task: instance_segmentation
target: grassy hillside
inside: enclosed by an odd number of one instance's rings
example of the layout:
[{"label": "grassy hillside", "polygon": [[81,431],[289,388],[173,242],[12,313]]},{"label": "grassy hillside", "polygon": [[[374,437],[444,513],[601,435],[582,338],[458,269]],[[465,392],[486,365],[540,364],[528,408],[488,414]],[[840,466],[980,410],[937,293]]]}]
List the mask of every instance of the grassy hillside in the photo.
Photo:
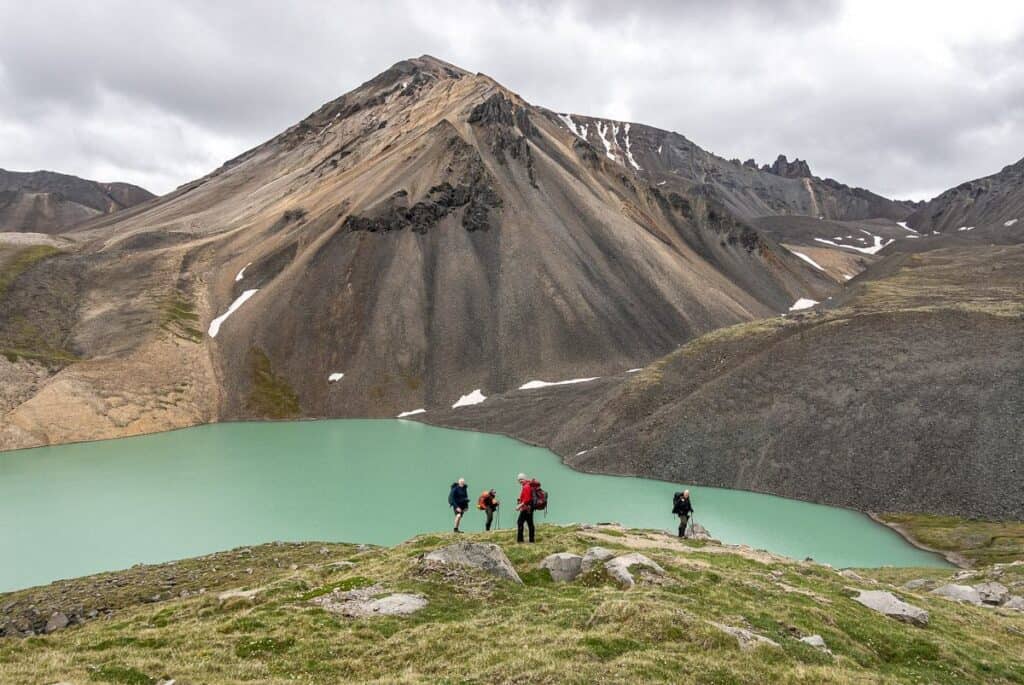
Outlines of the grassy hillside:
[{"label": "grassy hillside", "polygon": [[994,521],[970,520],[954,517],[923,514],[884,514],[875,518],[895,528],[914,541],[927,548],[952,555],[954,559],[969,565],[980,564],[1004,563],[1024,559],[1024,521]]},{"label": "grassy hillside", "polygon": [[[153,683],[171,677],[178,683],[283,682],[693,682],[698,683],[837,682],[1024,683],[1024,612],[962,606],[928,594],[898,590],[895,585],[917,577],[942,578],[951,572],[891,569],[842,575],[831,568],[713,542],[681,542],[658,533],[618,529],[543,526],[536,546],[516,545],[510,531],[463,537],[500,544],[525,582],[519,585],[460,567],[433,568],[422,564],[421,555],[454,541],[454,536],[422,536],[390,549],[334,544],[274,544],[55,584],[0,597],[2,622],[30,604],[42,611],[80,609],[97,617],[44,636],[0,639],[0,683]],[[579,553],[596,544],[617,552],[640,551],[664,567],[665,576],[642,576],[634,589],[621,589],[601,567],[568,584],[555,584],[538,564],[547,554],[569,550]],[[343,617],[312,604],[315,597],[376,584],[380,592],[418,593],[430,602],[424,610],[408,616]],[[924,629],[895,621],[853,602],[851,588],[888,589],[931,614]],[[778,643],[747,650],[715,624],[745,628]],[[1019,595],[1024,584],[1024,565],[987,569]],[[833,654],[824,653],[797,638],[819,633]]]}]

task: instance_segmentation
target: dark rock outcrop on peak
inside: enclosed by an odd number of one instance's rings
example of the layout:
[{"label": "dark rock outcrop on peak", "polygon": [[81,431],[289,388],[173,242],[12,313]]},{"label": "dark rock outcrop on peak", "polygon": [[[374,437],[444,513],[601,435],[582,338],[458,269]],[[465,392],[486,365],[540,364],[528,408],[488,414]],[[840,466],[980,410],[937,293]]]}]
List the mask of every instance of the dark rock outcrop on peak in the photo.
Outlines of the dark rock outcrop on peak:
[{"label": "dark rock outcrop on peak", "polygon": [[155,197],[150,191],[125,183],[101,183],[51,171],[17,172],[0,169],[0,232],[28,232],[54,234],[63,232],[73,226],[94,217],[112,213],[142,203]]},{"label": "dark rock outcrop on peak", "polygon": [[1024,237],[1024,158],[992,175],[966,182],[944,192],[921,206],[907,218],[907,225],[923,233],[938,232],[942,234],[970,233],[978,231],[1001,242],[998,238],[1003,234],[1013,235],[1016,241]]},{"label": "dark rock outcrop on peak", "polygon": [[790,162],[783,154],[771,165],[758,166],[753,158],[741,163],[714,155],[679,134],[636,123],[620,122],[573,114],[557,114],[549,111],[549,117],[592,146],[597,153],[619,162],[653,185],[668,190],[685,190],[713,195],[738,217],[746,219],[777,215],[802,215],[837,220],[861,220],[875,218],[902,220],[914,210],[915,204],[886,198],[862,188],[851,187],[831,179],[823,179],[813,176],[806,161],[797,159]]},{"label": "dark rock outcrop on peak", "polygon": [[806,161],[798,159],[789,162],[786,156],[780,154],[775,161],[770,167],[766,165],[762,169],[768,171],[776,175],[786,178],[814,178]]}]

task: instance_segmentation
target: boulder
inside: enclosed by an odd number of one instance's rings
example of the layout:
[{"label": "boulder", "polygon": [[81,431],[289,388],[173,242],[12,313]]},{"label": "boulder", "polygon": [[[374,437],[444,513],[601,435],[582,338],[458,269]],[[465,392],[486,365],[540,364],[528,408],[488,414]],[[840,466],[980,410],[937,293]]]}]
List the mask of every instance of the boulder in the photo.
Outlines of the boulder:
[{"label": "boulder", "polygon": [[1002,608],[1024,611],[1024,597],[1018,596],[1011,596],[1002,606]]},{"label": "boulder", "polygon": [[868,608],[899,621],[912,624],[921,627],[927,626],[929,619],[929,615],[927,611],[903,601],[890,592],[874,590],[870,591],[859,591],[859,595],[852,599]]},{"label": "boulder", "polygon": [[603,547],[596,546],[587,549],[582,558],[581,567],[581,572],[586,573],[599,564],[609,560],[615,556],[613,552]]},{"label": "boulder", "polygon": [[824,640],[820,635],[814,634],[816,635],[811,635],[800,638],[800,642],[807,644],[826,653],[831,653]]},{"label": "boulder", "polygon": [[1002,605],[1009,599],[1010,595],[1008,588],[1004,585],[998,582],[986,582],[973,586],[979,596],[982,603],[990,605]]},{"label": "boulder", "polygon": [[350,617],[358,617],[396,615],[408,615],[421,610],[428,605],[428,600],[422,596],[403,593],[394,593],[381,596],[383,589],[379,584],[347,591],[336,591],[324,596],[314,598],[311,603],[321,606],[325,611]]},{"label": "boulder", "polygon": [[51,633],[66,628],[69,624],[69,619],[64,613],[58,612],[54,612],[50,617],[45,624],[44,633]]},{"label": "boulder", "polygon": [[423,558],[428,562],[434,562],[449,565],[456,565],[477,568],[506,580],[522,584],[522,580],[501,548],[497,544],[487,543],[459,542],[430,552]]},{"label": "boulder", "polygon": [[973,605],[980,605],[982,602],[979,592],[971,586],[954,584],[945,584],[931,591],[932,594],[940,596],[960,602]]},{"label": "boulder", "polygon": [[926,590],[934,585],[934,581],[927,579],[915,579],[903,584],[902,588],[909,591]]},{"label": "boulder", "polygon": [[711,622],[715,627],[737,638],[741,650],[748,651],[764,646],[776,648],[781,647],[778,643],[764,636],[743,628],[729,626],[721,623]]},{"label": "boulder", "polygon": [[581,572],[581,567],[583,558],[580,555],[565,552],[548,555],[540,564],[540,567],[548,570],[552,579],[557,582],[572,582]]},{"label": "boulder", "polygon": [[707,529],[697,522],[693,522],[691,530],[690,539],[699,540],[710,540],[711,536]]},{"label": "boulder", "polygon": [[662,567],[642,554],[638,553],[631,553],[611,559],[605,563],[605,568],[612,577],[626,588],[635,586],[635,581],[630,569],[635,566],[641,566],[659,575],[664,575],[665,571]]}]

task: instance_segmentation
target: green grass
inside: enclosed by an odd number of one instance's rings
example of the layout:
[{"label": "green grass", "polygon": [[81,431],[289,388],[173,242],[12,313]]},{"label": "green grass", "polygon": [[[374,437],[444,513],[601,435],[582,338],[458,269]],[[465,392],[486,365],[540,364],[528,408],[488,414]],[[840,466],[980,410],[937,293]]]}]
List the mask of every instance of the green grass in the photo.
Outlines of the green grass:
[{"label": "green grass", "polygon": [[161,327],[173,335],[183,340],[194,343],[200,343],[203,338],[203,332],[195,326],[199,321],[199,317],[194,308],[193,304],[181,292],[175,290],[165,303],[161,313]]},{"label": "green grass", "polygon": [[39,262],[60,253],[59,249],[46,245],[37,245],[21,249],[14,253],[0,268],[0,299],[2,299],[10,286],[20,275]]},{"label": "green grass", "polygon": [[298,397],[286,380],[275,373],[269,358],[261,349],[253,348],[250,352],[250,364],[252,388],[246,406],[256,415],[263,418],[278,419],[294,418],[300,414],[301,409]]},{"label": "green grass", "polygon": [[954,517],[923,514],[884,514],[877,517],[885,522],[899,527],[912,538],[925,546],[938,551],[958,554],[972,564],[1004,563],[1024,559],[1024,522],[1012,521],[1003,522],[965,519]]},{"label": "green grass", "polygon": [[[458,537],[500,544],[526,583],[518,586],[472,570],[436,571],[420,564],[422,553],[457,540],[454,535],[425,535],[393,548],[358,549],[344,545],[276,544],[71,581],[0,597],[0,607],[13,600],[46,607],[61,601],[79,605],[85,597],[115,608],[112,615],[36,639],[0,639],[0,682],[11,684],[61,681],[146,682],[155,675],[196,683],[481,682],[595,683],[614,682],[835,682],[1024,683],[1024,615],[956,604],[924,593],[903,592],[897,585],[914,576],[949,577],[953,571],[892,569],[858,572],[931,613],[930,626],[921,629],[882,617],[851,601],[848,585],[861,585],[821,565],[745,555],[710,542],[700,546],[650,532],[541,525],[537,545],[516,545],[511,530]],[[668,575],[623,591],[600,568],[574,584],[554,584],[537,565],[548,554],[559,551],[582,552],[594,543],[615,550],[638,550],[660,563]],[[366,586],[372,579],[386,590],[423,594],[430,602],[425,610],[407,617],[348,618],[330,613],[308,600],[328,592]],[[747,628],[778,642],[780,647],[741,651],[735,638],[713,626],[712,622]],[[156,605],[140,602],[170,577],[191,594],[183,598],[173,594]],[[253,601],[220,601],[216,594],[226,588],[260,588]],[[806,634],[822,634],[834,656],[825,655],[797,640]],[[1001,577],[1008,583],[1017,579],[1008,566]]]}]

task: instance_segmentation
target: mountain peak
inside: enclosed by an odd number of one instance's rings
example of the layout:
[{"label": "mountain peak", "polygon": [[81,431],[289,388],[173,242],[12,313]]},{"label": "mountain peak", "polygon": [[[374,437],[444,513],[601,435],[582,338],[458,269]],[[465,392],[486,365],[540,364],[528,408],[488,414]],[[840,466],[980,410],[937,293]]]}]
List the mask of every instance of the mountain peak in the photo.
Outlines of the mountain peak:
[{"label": "mountain peak", "polygon": [[764,170],[786,178],[810,178],[813,176],[809,167],[806,161],[796,158],[790,163],[785,155],[780,154],[772,165],[769,167],[765,165]]}]

